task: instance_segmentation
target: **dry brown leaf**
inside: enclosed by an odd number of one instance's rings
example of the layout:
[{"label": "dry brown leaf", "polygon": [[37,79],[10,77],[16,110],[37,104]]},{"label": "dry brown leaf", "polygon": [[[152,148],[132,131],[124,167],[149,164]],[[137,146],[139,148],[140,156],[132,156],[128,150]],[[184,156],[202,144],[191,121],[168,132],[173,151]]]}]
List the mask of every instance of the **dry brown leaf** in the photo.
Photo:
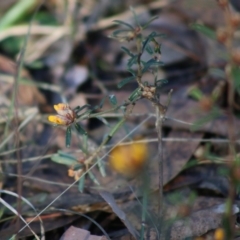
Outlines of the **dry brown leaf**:
[{"label": "dry brown leaf", "polygon": [[[225,204],[220,204],[209,208],[203,209],[192,213],[190,216],[184,219],[178,220],[174,222],[171,228],[171,237],[168,239],[175,240],[181,240],[190,237],[196,237],[201,236],[211,230],[216,229],[222,226],[222,219],[223,215],[225,212]],[[235,205],[233,205],[233,211],[235,215],[238,211],[239,213],[239,208]]]},{"label": "dry brown leaf", "polygon": [[104,236],[99,236],[91,235],[89,231],[71,226],[63,235],[60,239],[61,240],[105,240],[108,239]]},{"label": "dry brown leaf", "polygon": [[[41,105],[42,105],[46,104],[46,100],[42,93],[38,90],[36,86],[19,84],[18,87],[18,103],[21,107],[23,105],[32,106],[36,104]],[[2,55],[0,55],[0,72],[11,76],[15,76],[17,73],[17,66],[13,61],[6,57]],[[1,94],[10,96],[13,94],[14,88],[14,81],[4,82],[1,79],[1,75],[0,78]],[[31,78],[28,73],[24,68],[21,73],[21,78],[25,78],[31,80]]]},{"label": "dry brown leaf", "polygon": [[[168,137],[171,138],[185,138],[183,139],[189,138],[189,141],[185,142],[179,142],[173,141],[164,143],[164,154],[163,159],[164,169],[163,176],[164,184],[168,183],[172,179],[181,171],[192,155],[199,144],[199,142],[190,140],[191,138],[195,138],[200,139],[203,137],[203,133],[193,133],[185,131],[173,130]],[[158,159],[152,159],[150,169],[151,173],[152,183],[151,187],[154,189],[158,188],[159,175],[158,168]],[[154,154],[156,157],[156,149]]]}]

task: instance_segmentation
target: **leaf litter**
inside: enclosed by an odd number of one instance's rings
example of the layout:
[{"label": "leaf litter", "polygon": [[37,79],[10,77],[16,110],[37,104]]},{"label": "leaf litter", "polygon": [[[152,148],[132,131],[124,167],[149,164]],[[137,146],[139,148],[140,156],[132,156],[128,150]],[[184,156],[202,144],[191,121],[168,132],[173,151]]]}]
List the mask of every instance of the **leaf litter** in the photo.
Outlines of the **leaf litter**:
[{"label": "leaf litter", "polygon": [[[92,222],[77,215],[59,213],[58,209],[68,209],[89,215],[105,229],[112,239],[130,239],[129,233],[136,236],[141,231],[142,225],[146,225],[145,239],[158,239],[157,220],[156,216],[158,200],[157,143],[149,141],[156,138],[154,117],[141,126],[142,120],[154,113],[154,108],[149,102],[142,100],[137,103],[128,119],[117,136],[112,138],[108,145],[114,146],[126,135],[128,147],[134,141],[147,140],[148,164],[145,170],[149,178],[141,172],[139,176],[126,178],[110,169],[109,162],[111,152],[104,156],[110,147],[101,152],[100,157],[105,157],[100,162],[106,169],[107,173],[104,179],[97,168],[92,170],[94,178],[101,183],[97,187],[89,177],[85,179],[83,192],[79,192],[77,184],[71,186],[73,179],[67,175],[68,169],[66,165],[51,161],[50,158],[43,159],[46,154],[54,155],[62,151],[72,155],[80,162],[86,156],[86,152],[79,150],[86,142],[73,133],[70,149],[65,147],[65,130],[48,126],[46,114],[53,113],[51,106],[65,100],[73,106],[89,104],[93,106],[100,103],[106,93],[116,98],[116,104],[128,98],[134,88],[134,83],[129,82],[127,87],[117,88],[120,79],[128,78],[130,73],[126,71],[126,59],[118,42],[106,38],[112,25],[106,16],[116,10],[109,2],[99,16],[99,21],[105,20],[103,29],[96,31],[85,30],[86,38],[80,44],[78,36],[73,45],[69,47],[70,39],[50,42],[32,59],[41,61],[30,65],[31,61],[26,61],[27,65],[22,74],[18,90],[18,101],[19,121],[24,121],[29,115],[29,107],[35,107],[38,111],[38,115],[19,131],[21,145],[22,149],[3,155],[1,165],[3,176],[1,182],[2,188],[17,192],[16,183],[19,177],[22,182],[22,196],[28,199],[36,209],[42,210],[51,203],[51,208],[47,209],[41,216],[46,233],[53,239],[74,239],[74,234],[92,239],[106,239],[102,232]],[[225,209],[224,205],[229,189],[229,183],[224,172],[228,171],[228,152],[218,144],[210,141],[209,148],[203,139],[227,139],[228,129],[228,120],[224,104],[225,98],[223,94],[218,101],[220,108],[220,115],[211,115],[208,122],[203,120],[211,113],[202,111],[199,102],[189,96],[188,91],[191,85],[197,85],[206,95],[213,90],[209,84],[207,90],[202,87],[206,81],[212,81],[211,77],[206,77],[209,58],[207,53],[211,49],[198,33],[189,28],[189,23],[200,19],[207,24],[212,24],[213,28],[222,23],[219,18],[214,20],[209,12],[216,11],[212,1],[204,1],[197,10],[188,0],[178,2],[181,8],[177,9],[167,1],[162,9],[164,13],[150,26],[150,30],[164,32],[169,35],[162,43],[162,61],[166,63],[161,70],[168,81],[163,88],[161,100],[167,99],[166,89],[173,87],[174,91],[163,127],[165,137],[173,140],[164,143],[164,172],[163,176],[164,182],[165,233],[169,240],[201,237],[206,240],[210,236],[214,237],[215,230],[222,227],[222,219]],[[11,104],[12,88],[18,65],[6,57],[2,48],[7,49],[7,43],[0,41],[0,51],[1,117],[1,135],[3,136],[6,122],[10,121],[7,112]],[[109,132],[109,125],[115,125],[124,112],[118,109],[112,116],[106,116],[108,124],[104,125],[95,119],[86,119],[83,125],[88,129],[90,138],[86,141],[88,148],[93,151],[100,144],[100,140]],[[8,224],[2,225],[0,235],[8,237],[15,233],[11,230],[17,226],[7,220],[7,217],[15,218],[5,207],[1,220]],[[60,13],[62,8],[57,1],[51,1],[56,8],[49,8],[48,2],[41,11],[47,16],[56,14],[59,23],[65,24]],[[17,160],[18,151],[22,160],[35,157],[35,161],[22,161],[22,170],[20,177],[15,165],[7,160]],[[27,205],[22,204],[21,215],[30,221],[36,216]],[[91,4],[98,6],[94,1],[89,1],[81,10],[83,14],[89,14],[89,23],[83,17],[79,20],[86,26],[90,23],[90,12],[86,10]],[[39,82],[60,86],[59,92],[37,88]],[[142,203],[145,189],[149,196],[146,209],[146,218],[144,224],[141,215],[143,207]],[[158,13],[159,8],[154,9],[152,4],[145,0],[145,5],[141,5],[149,17],[153,13],[148,8]],[[1,152],[13,150],[14,138],[11,138]],[[201,146],[206,152],[203,159],[198,159],[196,152]],[[36,234],[40,233],[39,223],[33,222],[30,226]],[[114,107],[106,101],[102,108],[94,110],[94,113]],[[24,240],[33,233],[24,229],[19,236]],[[1,197],[12,206],[16,207],[16,201],[9,197]],[[226,161],[214,162],[212,155],[220,157]],[[238,205],[233,203],[233,215],[239,212]],[[55,200],[68,186],[72,187],[56,201]],[[237,116],[234,116],[235,130],[240,123]],[[122,6],[121,12],[129,17],[128,10]],[[143,188],[143,181],[149,181],[148,190]],[[236,129],[234,136],[237,140],[240,133]],[[11,123],[8,130],[15,130]],[[65,45],[65,51],[57,51]],[[39,40],[36,35],[31,41]],[[62,84],[62,77],[65,73],[65,78]],[[206,7],[210,10],[205,15]],[[84,75],[78,78],[77,74]],[[63,32],[64,37],[69,36]],[[134,129],[133,135],[129,134]],[[44,51],[45,47],[50,51]]]}]

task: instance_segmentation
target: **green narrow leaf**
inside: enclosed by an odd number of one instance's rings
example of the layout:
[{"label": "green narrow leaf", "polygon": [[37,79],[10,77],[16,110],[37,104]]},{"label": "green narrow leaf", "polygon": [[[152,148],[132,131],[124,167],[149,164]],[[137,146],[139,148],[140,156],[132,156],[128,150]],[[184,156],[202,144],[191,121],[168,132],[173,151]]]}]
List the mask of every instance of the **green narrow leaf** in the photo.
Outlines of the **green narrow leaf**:
[{"label": "green narrow leaf", "polygon": [[76,114],[86,108],[88,108],[92,106],[88,104],[85,105],[81,106],[83,107],[78,106],[75,108],[74,109],[74,110]]},{"label": "green narrow leaf", "polygon": [[19,0],[2,16],[1,17],[0,26],[0,30],[1,30],[5,29],[11,25],[15,22],[22,18],[26,12],[30,9],[36,4],[36,0]]},{"label": "green narrow leaf", "polygon": [[158,18],[158,16],[153,16],[142,28],[144,29],[148,27],[150,23]]},{"label": "green narrow leaf", "polygon": [[[109,36],[112,37],[116,37],[120,34],[122,33],[126,33],[130,31],[125,29],[124,29],[121,29],[113,31],[111,35]],[[123,34],[122,36],[124,36]],[[125,35],[126,37],[126,34]]]},{"label": "green narrow leaf", "polygon": [[167,84],[168,82],[168,80],[166,79],[160,79],[155,81],[155,85],[158,87],[162,86],[163,84]]},{"label": "green narrow leaf", "polygon": [[100,185],[99,181],[97,179],[91,171],[88,171],[88,174],[90,178],[95,184]]},{"label": "green narrow leaf", "polygon": [[135,79],[135,77],[133,76],[123,79],[119,84],[118,82],[118,86],[117,84],[118,88],[122,88],[123,86],[127,84],[131,81]]},{"label": "green narrow leaf", "polygon": [[54,154],[51,158],[52,161],[57,163],[62,164],[69,166],[71,166],[77,163],[77,160],[75,159],[73,159],[65,157],[59,156],[59,154]]},{"label": "green narrow leaf", "polygon": [[88,153],[88,136],[89,135],[85,134],[83,136],[83,145],[84,153]]},{"label": "green narrow leaf", "polygon": [[153,35],[154,38],[158,37],[162,37],[163,38],[167,36],[166,34],[158,33],[154,32],[154,37]]},{"label": "green narrow leaf", "polygon": [[106,177],[105,165],[103,163],[100,159],[101,158],[97,157],[97,164],[100,172],[103,177]]},{"label": "green narrow leaf", "polygon": [[125,47],[123,45],[121,48],[125,53],[131,57],[135,56],[134,55],[134,54],[129,51],[130,50]]},{"label": "green narrow leaf", "polygon": [[72,160],[76,160],[76,158],[72,155],[68,153],[64,152],[60,150],[59,149],[58,154],[61,158],[62,157],[67,158]]},{"label": "green narrow leaf", "polygon": [[164,64],[164,63],[160,61],[156,61],[155,59],[151,59],[145,63],[144,64],[144,68],[142,70],[143,73],[147,71],[150,67],[155,66],[163,66]]},{"label": "green narrow leaf", "polygon": [[105,102],[106,98],[106,95],[101,101],[99,105],[100,110],[103,106]]},{"label": "green narrow leaf", "polygon": [[226,74],[224,70],[219,68],[217,68],[211,67],[213,68],[209,68],[209,73],[217,77],[224,79],[226,78]]},{"label": "green narrow leaf", "polygon": [[96,116],[96,118],[100,120],[102,122],[107,126],[109,127],[110,126],[107,120],[104,118],[100,116]]},{"label": "green narrow leaf", "polygon": [[85,180],[85,176],[87,175],[82,175],[80,178],[78,185],[78,188],[81,193],[83,192],[84,188]]},{"label": "green narrow leaf", "polygon": [[115,95],[114,94],[110,94],[112,95],[109,95],[109,100],[112,105],[115,106],[117,105],[117,100]]},{"label": "green narrow leaf", "polygon": [[190,129],[192,130],[190,131],[195,131],[199,129],[204,125],[213,120],[219,117],[220,115],[221,117],[221,114],[219,110],[219,109],[216,108],[212,110],[208,115],[197,120],[194,124],[195,125],[192,125]]},{"label": "green narrow leaf", "polygon": [[137,60],[138,56],[136,55],[134,56],[128,60],[128,65],[127,63],[128,68],[129,68],[133,67],[131,66],[137,63]]},{"label": "green narrow leaf", "polygon": [[238,93],[239,95],[240,93],[240,68],[238,67],[232,67],[231,74],[234,82],[234,86],[236,90]]},{"label": "green narrow leaf", "polygon": [[133,7],[131,6],[130,5],[130,9],[134,16],[135,21],[139,27],[141,27],[140,22],[139,24],[138,18]]},{"label": "green narrow leaf", "polygon": [[87,135],[87,133],[81,125],[82,124],[76,123],[75,122],[75,126],[74,124],[75,128],[79,134],[83,135]]},{"label": "green narrow leaf", "polygon": [[[145,40],[143,43],[142,52],[144,51],[149,42],[153,40],[155,36],[156,37],[157,36],[156,32],[152,32]],[[161,35],[163,35],[162,33]]]},{"label": "green narrow leaf", "polygon": [[195,99],[197,100],[201,100],[203,98],[204,94],[203,93],[199,88],[195,87],[196,88],[191,89],[189,93],[189,97],[190,96]]},{"label": "green narrow leaf", "polygon": [[66,147],[70,147],[71,141],[71,126],[69,126],[66,131]]},{"label": "green narrow leaf", "polygon": [[147,52],[151,55],[155,54],[154,53],[154,52],[151,46],[149,45],[148,44],[145,48]]},{"label": "green narrow leaf", "polygon": [[141,88],[138,88],[134,90],[131,94],[128,99],[132,102],[136,100],[141,94]]},{"label": "green narrow leaf", "polygon": [[152,39],[152,35],[150,34],[143,43],[142,49],[142,53],[143,52],[148,44],[151,40]]},{"label": "green narrow leaf", "polygon": [[77,164],[72,165],[72,169],[75,171],[77,171],[83,168],[84,166],[84,164],[77,162]]},{"label": "green narrow leaf", "polygon": [[162,66],[165,64],[162,62],[154,59],[150,59],[146,64],[148,64],[156,66]]},{"label": "green narrow leaf", "polygon": [[119,20],[114,20],[113,22],[120,25],[123,25],[131,29],[132,30],[134,30],[134,27],[131,25],[123,21]]},{"label": "green narrow leaf", "polygon": [[191,28],[197,31],[202,33],[208,37],[215,40],[216,39],[216,35],[215,31],[206,26],[205,26],[201,24],[193,23],[195,24],[191,24]]},{"label": "green narrow leaf", "polygon": [[136,74],[134,70],[130,68],[128,68],[127,71],[131,73],[135,78],[136,76]]},{"label": "green narrow leaf", "polygon": [[108,135],[108,136],[112,137],[116,132],[123,124],[125,121],[124,117],[123,119],[120,120],[112,129]]},{"label": "green narrow leaf", "polygon": [[158,43],[155,39],[154,37],[152,40],[152,41],[154,45],[154,53],[161,54],[161,44]]}]

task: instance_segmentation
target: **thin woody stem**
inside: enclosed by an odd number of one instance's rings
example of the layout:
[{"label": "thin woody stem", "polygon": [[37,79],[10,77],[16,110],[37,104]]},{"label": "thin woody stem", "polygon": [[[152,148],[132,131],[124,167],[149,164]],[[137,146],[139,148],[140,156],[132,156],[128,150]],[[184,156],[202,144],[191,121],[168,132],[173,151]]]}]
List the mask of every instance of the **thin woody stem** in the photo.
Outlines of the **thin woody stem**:
[{"label": "thin woody stem", "polygon": [[[232,169],[234,167],[235,155],[235,147],[236,141],[235,137],[234,118],[234,82],[232,76],[232,69],[234,65],[234,63],[231,57],[228,63],[225,68],[226,78],[227,78],[228,90],[228,107],[227,111],[228,121],[228,137],[230,142],[229,145],[229,154],[231,159],[232,159],[231,165]],[[226,236],[228,240],[234,239],[235,223],[235,221],[233,217],[233,203],[234,203],[236,188],[233,179],[232,175],[230,178],[230,186],[228,196],[228,200],[226,205],[226,209],[228,228],[231,230],[227,232],[227,236]],[[229,36],[226,43],[227,53],[231,54],[233,50],[233,35],[235,30],[234,29],[231,23],[231,21],[232,13],[228,4],[225,8],[224,11],[226,26]]]},{"label": "thin woody stem", "polygon": [[163,136],[162,129],[163,123],[165,119],[165,115],[171,100],[171,96],[173,91],[172,89],[169,91],[167,103],[165,107],[161,104],[155,105],[156,107],[156,124],[155,122],[158,138],[158,161],[159,181],[159,190],[158,219],[158,227],[160,234],[160,240],[164,239],[163,228],[163,205],[164,201],[163,190],[164,183],[163,176],[164,171],[163,166]]},{"label": "thin woody stem", "polygon": [[141,46],[142,48],[141,43],[141,39],[139,36],[136,41],[138,55],[137,62],[138,67],[137,72],[137,76],[136,80],[137,80],[138,84],[141,88],[145,88],[144,87],[142,83],[142,72],[141,59],[142,53]]},{"label": "thin woody stem", "polygon": [[163,112],[158,108],[160,107],[156,105],[156,124],[155,122],[157,132],[158,140],[158,161],[159,187],[159,192],[158,211],[158,220],[159,226],[158,226],[161,237],[162,235],[162,227],[163,209],[163,150],[162,131],[162,127],[164,116],[161,112]]}]

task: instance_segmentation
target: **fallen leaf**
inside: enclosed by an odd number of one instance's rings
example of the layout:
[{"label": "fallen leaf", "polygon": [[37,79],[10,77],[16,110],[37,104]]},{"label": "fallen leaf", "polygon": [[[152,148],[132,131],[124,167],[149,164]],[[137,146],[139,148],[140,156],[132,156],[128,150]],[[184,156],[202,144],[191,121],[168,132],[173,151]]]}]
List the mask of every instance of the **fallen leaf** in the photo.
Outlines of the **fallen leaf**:
[{"label": "fallen leaf", "polygon": [[67,230],[60,239],[61,240],[105,240],[108,239],[104,236],[99,236],[91,235],[89,231],[72,226],[67,229]]},{"label": "fallen leaf", "polygon": [[[41,105],[42,105],[46,104],[46,100],[43,94],[38,90],[36,86],[32,85],[22,84],[18,84],[18,103],[20,106],[23,105],[32,106],[36,104]],[[2,76],[0,76],[0,84],[2,91],[4,88],[4,92],[1,92],[1,94],[5,94],[9,96],[9,97],[13,94],[14,88],[14,79],[10,77],[12,76],[16,76],[17,72],[17,66],[13,61],[6,57],[2,55],[0,55],[0,72],[9,76],[8,81],[3,81]],[[20,78],[23,78],[31,80],[31,78],[27,71],[24,68],[21,73]]]},{"label": "fallen leaf", "polygon": [[[177,130],[173,130],[168,136],[168,138],[180,138],[189,139],[189,141],[185,142],[179,142],[173,141],[165,142],[163,145],[163,178],[164,184],[168,183],[172,179],[180,172],[189,160],[193,154],[200,142],[196,141],[191,141],[190,139],[193,138],[201,139],[203,137],[203,133],[194,133],[185,131]],[[158,188],[159,175],[158,168],[158,164],[159,158],[154,158],[156,159],[152,159],[150,168],[152,183],[151,187],[154,189]],[[156,149],[155,151],[155,157],[156,155]]]}]

